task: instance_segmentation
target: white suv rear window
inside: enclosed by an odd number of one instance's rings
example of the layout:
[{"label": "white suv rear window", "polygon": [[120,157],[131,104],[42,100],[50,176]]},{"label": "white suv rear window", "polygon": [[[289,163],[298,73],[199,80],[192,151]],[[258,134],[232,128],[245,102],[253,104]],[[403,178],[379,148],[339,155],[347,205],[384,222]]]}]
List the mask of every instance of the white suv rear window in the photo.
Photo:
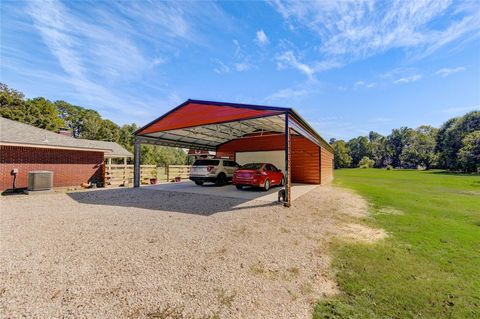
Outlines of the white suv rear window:
[{"label": "white suv rear window", "polygon": [[199,159],[201,160],[196,160],[193,165],[194,166],[218,166],[219,164],[219,160],[205,159]]}]

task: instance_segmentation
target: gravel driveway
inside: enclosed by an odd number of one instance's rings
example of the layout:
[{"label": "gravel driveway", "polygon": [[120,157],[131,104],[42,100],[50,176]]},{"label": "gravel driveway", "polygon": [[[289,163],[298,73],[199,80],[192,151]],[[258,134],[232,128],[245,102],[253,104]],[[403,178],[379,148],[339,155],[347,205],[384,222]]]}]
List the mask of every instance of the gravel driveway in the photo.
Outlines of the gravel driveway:
[{"label": "gravel driveway", "polygon": [[316,301],[338,292],[330,274],[328,245],[335,237],[369,241],[384,237],[382,231],[367,228],[357,221],[367,215],[367,205],[360,197],[340,188],[321,186],[295,201],[290,210],[275,204],[194,194],[168,192],[146,189],[115,189],[73,193],[1,198],[0,259],[0,317],[5,318],[74,318],[309,318]]}]

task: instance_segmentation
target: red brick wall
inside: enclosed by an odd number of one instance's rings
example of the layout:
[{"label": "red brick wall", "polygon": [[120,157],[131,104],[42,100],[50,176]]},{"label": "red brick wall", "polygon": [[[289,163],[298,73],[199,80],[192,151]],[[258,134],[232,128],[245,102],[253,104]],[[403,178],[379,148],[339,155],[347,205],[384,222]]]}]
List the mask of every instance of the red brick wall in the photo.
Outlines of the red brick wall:
[{"label": "red brick wall", "polygon": [[333,168],[334,170],[333,162],[334,154],[329,151],[321,146],[320,153],[321,151],[320,172],[321,180],[321,184],[325,184],[330,182],[333,178]]},{"label": "red brick wall", "polygon": [[28,179],[28,172],[34,170],[44,170],[53,171],[54,183],[54,187],[75,186],[79,185],[84,182],[88,182],[92,180],[102,180],[103,152],[98,152],[86,151],[66,150],[39,148],[12,146],[2,146],[0,148],[0,190],[4,190],[12,187],[13,177],[9,174],[13,168],[17,168],[19,171],[16,184],[17,188],[27,187]]}]

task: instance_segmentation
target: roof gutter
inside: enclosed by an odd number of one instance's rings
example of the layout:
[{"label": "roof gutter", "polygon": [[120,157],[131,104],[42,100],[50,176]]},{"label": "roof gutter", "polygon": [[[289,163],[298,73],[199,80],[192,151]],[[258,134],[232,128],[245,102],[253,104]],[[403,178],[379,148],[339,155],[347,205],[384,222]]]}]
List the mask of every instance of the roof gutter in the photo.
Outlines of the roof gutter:
[{"label": "roof gutter", "polygon": [[58,146],[54,145],[38,144],[18,143],[5,141],[0,141],[0,145],[9,146],[27,147],[38,148],[48,148],[52,149],[71,150],[86,151],[101,152],[103,153],[108,152],[112,152],[112,150],[110,149],[87,148],[78,147]]},{"label": "roof gutter", "polygon": [[289,114],[297,121],[306,129],[318,139],[320,140],[322,145],[333,153],[335,151],[334,150],[331,145],[316,132],[297,112],[292,108],[289,109]]}]

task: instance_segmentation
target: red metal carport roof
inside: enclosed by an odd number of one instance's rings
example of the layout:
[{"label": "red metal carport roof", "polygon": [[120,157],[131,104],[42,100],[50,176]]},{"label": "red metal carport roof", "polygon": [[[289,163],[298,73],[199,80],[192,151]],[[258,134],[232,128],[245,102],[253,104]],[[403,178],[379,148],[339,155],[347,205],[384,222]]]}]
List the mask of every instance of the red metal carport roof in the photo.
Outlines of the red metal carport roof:
[{"label": "red metal carport roof", "polygon": [[305,121],[291,108],[221,102],[194,100],[189,99],[175,108],[133,133],[137,136],[159,141],[155,144],[183,147],[194,147],[214,150],[218,145],[233,139],[240,138],[244,135],[260,131],[278,132],[283,133],[285,115],[289,113],[289,123],[292,128],[302,135],[308,138],[317,144],[322,145],[332,151],[330,145]]}]

